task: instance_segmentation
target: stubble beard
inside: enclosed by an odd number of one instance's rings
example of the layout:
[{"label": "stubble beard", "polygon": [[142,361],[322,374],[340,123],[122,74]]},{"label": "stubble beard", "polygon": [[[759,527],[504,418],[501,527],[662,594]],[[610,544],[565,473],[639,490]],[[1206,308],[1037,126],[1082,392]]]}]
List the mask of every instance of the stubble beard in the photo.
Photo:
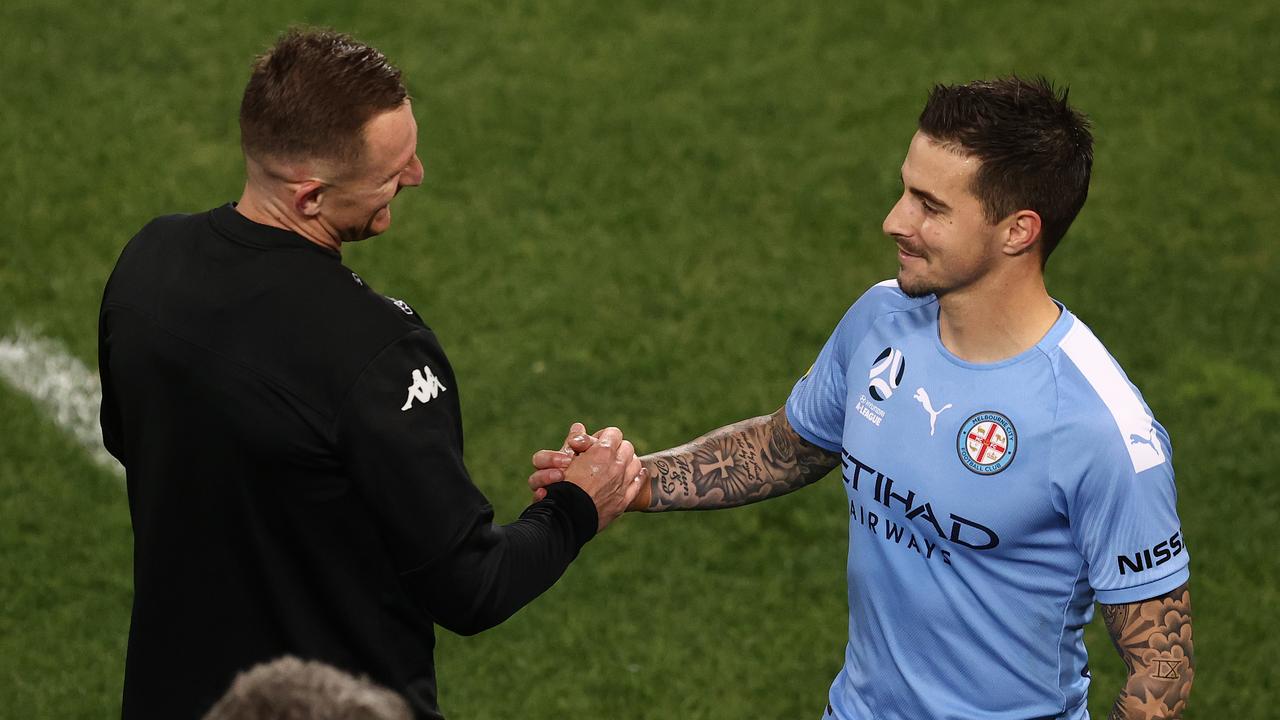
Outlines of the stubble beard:
[{"label": "stubble beard", "polygon": [[904,279],[902,271],[900,270],[897,277],[899,289],[906,295],[911,298],[920,298],[932,295],[938,295],[941,288],[923,281],[913,281]]},{"label": "stubble beard", "polygon": [[353,228],[350,232],[350,237],[344,239],[344,242],[359,242],[382,234],[389,226],[379,230],[375,230],[374,225],[378,222],[378,218],[382,213],[383,208],[381,208],[368,219],[364,225],[358,228]]}]

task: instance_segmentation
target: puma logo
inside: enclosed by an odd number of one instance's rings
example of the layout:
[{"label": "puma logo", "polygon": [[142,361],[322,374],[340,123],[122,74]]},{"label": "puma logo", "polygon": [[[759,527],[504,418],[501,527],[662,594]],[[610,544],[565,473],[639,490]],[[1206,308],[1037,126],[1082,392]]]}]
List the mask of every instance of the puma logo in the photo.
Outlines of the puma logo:
[{"label": "puma logo", "polygon": [[1137,434],[1130,434],[1130,443],[1135,445],[1140,444],[1144,444],[1152,446],[1154,448],[1155,446],[1152,440],[1148,438],[1145,438]]},{"label": "puma logo", "polygon": [[935,432],[937,416],[949,408],[954,407],[949,402],[936,411],[933,408],[928,394],[922,386],[915,391],[914,398],[921,403],[924,409],[930,416],[930,436],[932,437]]},{"label": "puma logo", "polygon": [[1146,445],[1150,446],[1157,456],[1162,459],[1164,458],[1163,450],[1157,443],[1154,436],[1154,427],[1149,427],[1147,437],[1134,433],[1129,434],[1130,445]]}]

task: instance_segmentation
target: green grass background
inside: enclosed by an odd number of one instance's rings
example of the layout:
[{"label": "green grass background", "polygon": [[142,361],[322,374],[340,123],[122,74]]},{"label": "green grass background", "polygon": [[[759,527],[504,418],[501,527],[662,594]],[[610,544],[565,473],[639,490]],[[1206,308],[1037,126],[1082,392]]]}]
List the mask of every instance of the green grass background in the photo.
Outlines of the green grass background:
[{"label": "green grass background", "polygon": [[[348,250],[344,260],[381,291],[409,300],[438,332],[460,377],[470,470],[505,519],[524,507],[528,453],[557,444],[570,420],[621,425],[642,450],[659,449],[725,423],[778,408],[850,301],[896,268],[879,223],[898,192],[898,167],[929,85],[1017,71],[1070,83],[1072,99],[1094,119],[1097,148],[1092,196],[1049,268],[1050,290],[1090,324],[1140,387],[1175,441],[1181,514],[1192,555],[1198,673],[1188,718],[1274,718],[1278,514],[1276,429],[1280,424],[1276,304],[1280,168],[1280,11],[1270,2],[983,3],[763,2],[232,2],[194,6],[150,0],[93,6],[61,0],[7,0],[0,16],[0,335],[25,326],[58,338],[91,366],[100,289],[123,243],[153,215],[200,211],[238,197],[242,179],[235,114],[250,58],[293,21],[333,25],[380,47],[404,69],[419,118],[426,184],[401,196],[389,234]],[[444,710],[453,718],[816,718],[845,644],[844,564],[847,519],[839,483],[831,479],[791,497],[731,512],[627,517],[593,542],[559,585],[503,626],[472,639],[443,635],[437,655]],[[131,532],[121,483],[67,440],[24,395],[0,385],[0,715],[28,718],[98,718],[117,714],[130,597]],[[1091,710],[1103,717],[1123,670],[1098,622],[1087,635],[1096,672]]]}]

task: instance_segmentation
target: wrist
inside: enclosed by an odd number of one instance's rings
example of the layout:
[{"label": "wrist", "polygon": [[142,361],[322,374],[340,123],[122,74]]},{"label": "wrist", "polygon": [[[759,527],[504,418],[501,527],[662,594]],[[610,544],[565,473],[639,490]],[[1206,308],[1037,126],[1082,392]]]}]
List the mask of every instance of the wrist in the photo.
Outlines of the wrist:
[{"label": "wrist", "polygon": [[656,469],[651,462],[642,460],[642,465],[648,472],[641,478],[639,491],[625,510],[629,512],[645,511],[650,507],[652,496],[652,490],[655,482],[656,474]]},{"label": "wrist", "polygon": [[579,549],[595,536],[598,531],[598,510],[593,499],[582,487],[566,480],[546,486],[547,495],[543,502],[548,501],[560,508],[569,521]]}]

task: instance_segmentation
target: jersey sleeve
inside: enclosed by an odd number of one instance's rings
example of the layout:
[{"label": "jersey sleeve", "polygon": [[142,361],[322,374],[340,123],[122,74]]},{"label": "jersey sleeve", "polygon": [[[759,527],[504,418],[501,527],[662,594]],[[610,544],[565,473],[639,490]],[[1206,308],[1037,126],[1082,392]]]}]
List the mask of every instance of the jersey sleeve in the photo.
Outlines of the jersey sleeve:
[{"label": "jersey sleeve", "polygon": [[1148,599],[1171,591],[1187,581],[1189,574],[1189,557],[1176,510],[1176,493],[1169,441],[1165,429],[1153,421],[1149,439],[1159,444],[1163,462],[1138,470],[1121,438],[1112,431],[1094,440],[1088,460],[1068,511],[1073,539],[1088,563],[1089,582],[1099,602],[1106,604],[1124,604]]},{"label": "jersey sleeve", "polygon": [[840,452],[848,396],[846,382],[850,354],[870,328],[885,301],[899,294],[896,284],[887,281],[872,288],[861,296],[848,310],[828,339],[810,369],[794,386],[786,404],[786,413],[789,422],[796,432],[810,442],[833,452]]},{"label": "jersey sleeve", "polygon": [[427,329],[413,331],[382,351],[365,369],[351,390],[337,424],[337,446],[359,493],[375,517],[405,587],[442,626],[466,635],[497,625],[552,585],[595,533],[598,520],[593,500],[580,488],[564,481],[548,487],[547,498],[528,507],[517,521],[500,526],[493,523],[494,512],[465,469],[459,404],[455,378],[441,348]]},{"label": "jersey sleeve", "polygon": [[360,494],[379,521],[398,569],[403,571],[429,563],[454,547],[478,516],[487,511],[488,501],[472,482],[464,464],[459,400],[452,370],[434,337],[426,330],[410,332],[380,352],[364,369],[345,399],[335,432],[343,461]]}]

